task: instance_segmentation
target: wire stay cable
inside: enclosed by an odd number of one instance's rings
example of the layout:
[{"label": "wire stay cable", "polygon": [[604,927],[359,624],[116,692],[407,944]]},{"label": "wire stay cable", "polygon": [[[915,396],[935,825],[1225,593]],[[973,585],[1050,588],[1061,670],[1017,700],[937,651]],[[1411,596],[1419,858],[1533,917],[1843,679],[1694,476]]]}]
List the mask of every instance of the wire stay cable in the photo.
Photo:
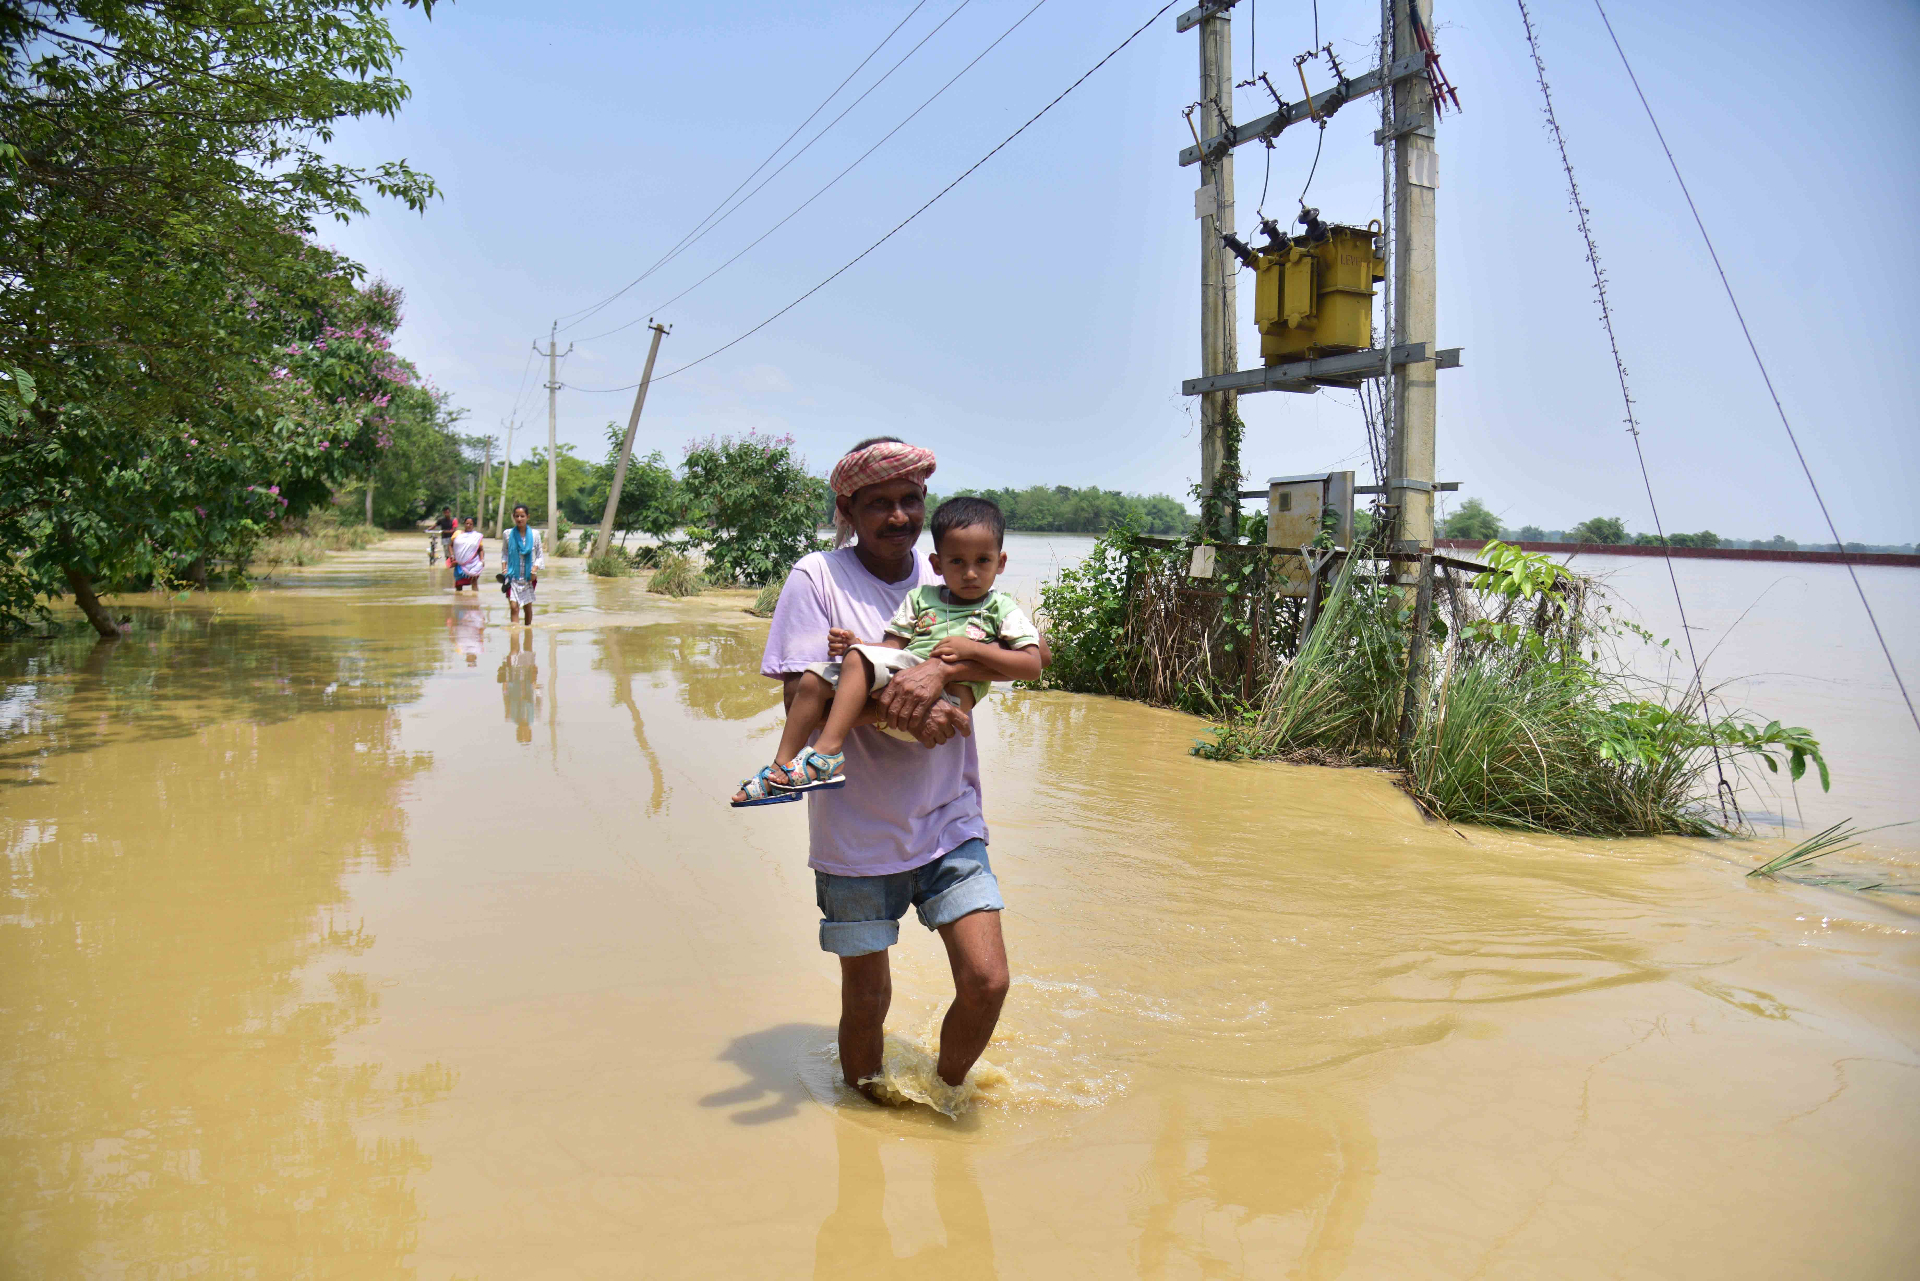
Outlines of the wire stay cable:
[{"label": "wire stay cable", "polygon": [[[1732,310],[1837,550],[1844,553],[1845,546],[1756,343],[1714,244],[1657,119],[1600,0],[1594,3],[1678,184],[1707,249]],[[1848,562],[1845,566],[1915,728],[1920,731],[1920,715],[1902,677],[1854,565]]]},{"label": "wire stay cable", "polygon": [[[877,250],[1010,144],[1140,36],[1179,1],[1168,0],[1142,24],[1046,105],[914,211],[853,258],[794,300],[730,341],[654,379],[656,383],[686,371],[720,354],[755,334],[794,309]],[[590,394],[609,394],[633,390],[638,383],[612,388],[570,388]]]},{"label": "wire stay cable", "polygon": [[567,328],[582,321],[612,302],[646,279],[701,235],[716,215],[799,135],[924,6],[929,0],[919,0],[912,8],[810,114],[797,125],[790,134],[691,230],[664,255],[627,285],[601,301],[557,318],[570,323],[561,327]]},{"label": "wire stay cable", "polygon": [[[692,284],[647,312],[648,316],[657,315],[713,278],[751,251],[838,183],[907,125],[981,61],[1048,1],[1039,0],[1034,4],[943,85],[858,157],[771,227]],[[590,341],[629,328],[639,321],[635,320],[581,340]]]},{"label": "wire stay cable", "polygon": [[1641,440],[1641,432],[1610,309],[1605,279],[1586,207],[1579,190],[1562,129],[1557,120],[1537,36],[1525,0],[1517,0],[1543,100],[1545,117],[1565,172],[1571,203],[1593,275],[1596,300],[1614,363],[1627,426],[1660,543],[1687,650],[1694,671],[1693,686],[1699,693],[1718,780],[1717,793],[1725,815],[1725,807],[1736,799],[1726,777],[1713,724],[1709,696],[1699,658],[1654,492]]}]

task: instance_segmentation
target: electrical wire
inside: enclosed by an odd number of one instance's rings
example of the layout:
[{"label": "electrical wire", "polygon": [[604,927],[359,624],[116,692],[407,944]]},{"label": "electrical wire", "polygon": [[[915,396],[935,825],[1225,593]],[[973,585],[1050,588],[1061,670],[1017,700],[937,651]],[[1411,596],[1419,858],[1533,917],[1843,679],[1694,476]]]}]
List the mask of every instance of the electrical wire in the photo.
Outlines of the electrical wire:
[{"label": "electrical wire", "polygon": [[[1844,552],[1845,546],[1795,433],[1704,222],[1656,118],[1600,0],[1594,0],[1597,9],[1675,177],[1716,270],[1725,293],[1783,427],[1838,551]],[[1920,731],[1920,714],[1905,684],[1853,564],[1845,565],[1896,685],[1916,727]]]},{"label": "electrical wire", "polygon": [[[941,96],[1048,1],[1036,0],[1035,4],[930,96],[870,147],[831,179],[767,230],[685,289],[646,312],[647,317],[657,315],[723,271],[767,239],[850,173]],[[580,340],[591,341],[631,327],[637,320]]]},{"label": "electrical wire", "polygon": [[[622,288],[599,302],[557,318],[560,321],[570,321],[569,327],[580,322],[620,297],[650,276],[678,253],[711,228],[708,224],[746,185],[780,154],[807,125],[821,113],[827,106],[859,73],[928,2],[928,0],[919,0],[909,12],[836,87],[776,148],[725,197],[689,232],[664,255],[638,277]],[[819,140],[817,135],[813,141]]]},{"label": "electrical wire", "polygon": [[1323,121],[1316,142],[1315,155],[1308,175],[1301,191],[1298,202],[1304,210],[1305,206],[1305,197],[1309,190],[1317,169],[1324,141],[1325,125]]},{"label": "electrical wire", "polygon": [[1660,543],[1688,654],[1694,670],[1694,687],[1699,690],[1702,714],[1707,723],[1723,812],[1734,799],[1732,787],[1725,776],[1702,669],[1655,496],[1641,440],[1641,433],[1610,309],[1605,280],[1589,218],[1580,193],[1563,134],[1557,120],[1536,33],[1525,0],[1517,0],[1544,102],[1544,113],[1567,178],[1569,196],[1593,275],[1596,300],[1615,366],[1627,426]]},{"label": "electrical wire", "polygon": [[[1179,1],[1167,0],[1148,19],[1040,110],[913,212],[848,262],[791,302],[732,340],[654,379],[656,383],[686,371],[720,354],[755,334],[797,307],[882,246],[1010,144],[1134,41]],[[614,388],[571,388],[591,394],[609,394],[633,390],[638,383]]]}]

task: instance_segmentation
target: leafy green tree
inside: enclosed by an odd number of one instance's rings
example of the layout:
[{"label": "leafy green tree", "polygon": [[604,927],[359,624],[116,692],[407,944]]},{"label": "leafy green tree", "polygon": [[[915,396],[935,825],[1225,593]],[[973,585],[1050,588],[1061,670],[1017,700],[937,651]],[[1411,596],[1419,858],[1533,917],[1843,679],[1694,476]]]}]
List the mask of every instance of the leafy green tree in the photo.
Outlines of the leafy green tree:
[{"label": "leafy green tree", "polygon": [[1542,542],[1547,541],[1546,531],[1535,525],[1525,525],[1516,533],[1516,540],[1520,542]]},{"label": "leafy green tree", "polygon": [[[561,522],[573,525],[598,521],[603,510],[593,508],[592,501],[596,470],[594,465],[578,457],[574,445],[562,442],[558,445],[555,485]],[[528,457],[513,464],[507,486],[507,505],[509,513],[515,504],[524,503],[528,508],[531,525],[544,526],[547,512],[547,455],[543,449],[530,450]],[[599,487],[600,501],[604,505],[605,487],[604,482]]]},{"label": "leafy green tree", "polygon": [[1583,522],[1569,532],[1569,540],[1578,543],[1617,545],[1627,543],[1628,537],[1623,521],[1618,518],[1604,518],[1596,517]]},{"label": "leafy green tree", "polygon": [[801,556],[819,546],[818,515],[824,482],[808,473],[803,460],[794,454],[792,437],[770,437],[751,432],[741,438],[715,437],[688,446],[682,480],[687,506],[687,539],[705,552],[707,577],[712,581],[762,585],[782,574]]},{"label": "leafy green tree", "polygon": [[[644,457],[630,458],[612,529],[622,534],[622,546],[628,533],[637,531],[663,540],[682,524],[684,500],[679,482],[658,450]],[[617,424],[609,421],[606,430],[609,447],[605,462],[596,470],[586,497],[596,523],[604,515],[606,500],[612,484],[625,431]]]},{"label": "leafy green tree", "polygon": [[1479,498],[1469,498],[1445,520],[1442,531],[1443,538],[1483,541],[1498,539],[1501,531],[1499,518],[1487,510]]},{"label": "leafy green tree", "polygon": [[211,552],[241,553],[269,517],[326,500],[337,483],[370,472],[381,428],[372,407],[340,385],[359,340],[329,341],[323,330],[352,310],[354,265],[310,242],[314,219],[359,214],[368,188],[422,209],[434,186],[401,162],[364,169],[330,162],[318,151],[342,119],[395,113],[408,91],[391,73],[399,50],[381,14],[384,0],[283,0],[267,10],[250,0],[13,0],[0,8],[0,367],[29,376],[37,392],[26,413],[0,426],[0,541],[14,550],[16,572],[37,598],[67,586],[102,635],[118,635],[92,585],[200,562]]},{"label": "leafy green tree", "polygon": [[996,502],[1006,516],[1009,529],[1021,531],[1101,533],[1126,523],[1139,533],[1163,536],[1183,535],[1194,519],[1178,501],[1164,494],[1147,497],[1089,487],[1059,486],[1034,486],[1023,489],[960,490],[956,496],[980,496]]}]

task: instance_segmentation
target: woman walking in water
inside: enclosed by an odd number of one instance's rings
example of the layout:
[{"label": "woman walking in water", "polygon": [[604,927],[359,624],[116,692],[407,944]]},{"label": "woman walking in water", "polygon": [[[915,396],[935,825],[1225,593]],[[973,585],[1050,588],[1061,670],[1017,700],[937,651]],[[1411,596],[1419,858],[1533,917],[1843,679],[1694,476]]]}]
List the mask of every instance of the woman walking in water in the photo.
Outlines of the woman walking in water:
[{"label": "woman walking in water", "polygon": [[513,511],[513,526],[503,541],[504,591],[508,598],[510,622],[531,625],[539,570],[544,566],[544,551],[539,531],[529,526],[529,513],[525,504],[515,504]]}]

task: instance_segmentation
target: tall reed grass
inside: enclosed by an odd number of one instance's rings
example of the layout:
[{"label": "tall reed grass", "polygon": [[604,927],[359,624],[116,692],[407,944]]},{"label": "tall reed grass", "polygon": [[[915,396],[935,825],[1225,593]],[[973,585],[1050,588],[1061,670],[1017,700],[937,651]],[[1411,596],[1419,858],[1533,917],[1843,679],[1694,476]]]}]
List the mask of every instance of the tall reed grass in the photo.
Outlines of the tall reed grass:
[{"label": "tall reed grass", "polygon": [[1762,764],[1800,778],[1811,763],[1828,782],[1818,744],[1806,730],[1707,714],[1707,693],[1651,686],[1632,677],[1613,652],[1618,636],[1638,629],[1614,622],[1601,592],[1547,559],[1492,543],[1482,555],[1500,568],[1469,583],[1450,573],[1439,584],[1429,634],[1419,638],[1421,679],[1411,695],[1411,733],[1402,739],[1412,621],[1406,593],[1366,556],[1344,558],[1304,644],[1293,647],[1297,603],[1247,598],[1260,587],[1257,572],[1196,589],[1184,578],[1184,549],[1144,550],[1124,531],[1042,593],[1056,660],[1046,685],[1113,694],[1209,714],[1221,723],[1196,753],[1216,759],[1276,758],[1301,762],[1393,767],[1410,794],[1430,813],[1449,821],[1601,836],[1723,833],[1740,825],[1737,810],[1721,811],[1715,785],[1722,773]]}]

